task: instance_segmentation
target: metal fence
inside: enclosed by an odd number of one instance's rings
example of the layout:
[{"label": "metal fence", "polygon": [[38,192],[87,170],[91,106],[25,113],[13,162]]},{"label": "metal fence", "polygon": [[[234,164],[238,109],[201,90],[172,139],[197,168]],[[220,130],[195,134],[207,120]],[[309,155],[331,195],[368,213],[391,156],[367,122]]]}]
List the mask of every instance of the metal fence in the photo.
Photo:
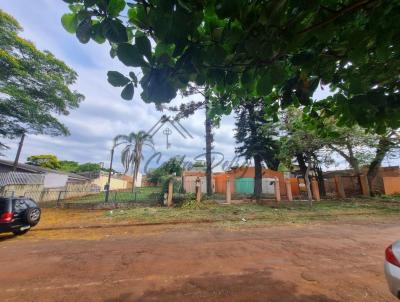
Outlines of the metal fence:
[{"label": "metal fence", "polygon": [[[162,193],[161,188],[152,188],[150,189],[146,188],[142,189],[140,188],[133,190],[126,190],[110,191],[109,193],[108,202],[118,202],[147,203],[145,202],[154,203],[162,203],[164,194]],[[77,192],[65,191],[61,193],[59,200],[71,203],[88,203],[105,202],[106,198],[106,193],[105,191],[92,194],[87,194],[79,196],[74,196],[81,192]]]},{"label": "metal fence", "polygon": [[15,191],[9,190],[3,190],[5,191],[0,191],[0,196],[3,197],[14,197],[16,196]]},{"label": "metal fence", "polygon": [[[40,191],[27,191],[22,195],[18,195],[13,191],[3,191],[0,195],[7,197],[18,197],[22,196],[34,199],[38,203],[54,202],[58,204],[67,203],[105,203],[106,194],[105,190],[101,192],[88,190],[84,191],[58,190],[42,190]],[[164,194],[161,187],[145,187],[141,188],[136,188],[134,191],[130,190],[126,190],[110,191],[108,202],[125,202],[155,204],[163,202]]]}]

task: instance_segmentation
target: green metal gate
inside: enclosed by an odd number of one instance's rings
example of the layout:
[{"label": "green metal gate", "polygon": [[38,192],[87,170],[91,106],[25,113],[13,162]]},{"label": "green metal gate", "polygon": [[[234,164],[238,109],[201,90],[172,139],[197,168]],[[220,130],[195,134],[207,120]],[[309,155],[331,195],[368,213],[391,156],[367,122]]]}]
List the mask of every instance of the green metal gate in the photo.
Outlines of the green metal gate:
[{"label": "green metal gate", "polygon": [[236,178],[235,181],[235,192],[238,193],[249,194],[253,194],[254,192],[254,178]]}]

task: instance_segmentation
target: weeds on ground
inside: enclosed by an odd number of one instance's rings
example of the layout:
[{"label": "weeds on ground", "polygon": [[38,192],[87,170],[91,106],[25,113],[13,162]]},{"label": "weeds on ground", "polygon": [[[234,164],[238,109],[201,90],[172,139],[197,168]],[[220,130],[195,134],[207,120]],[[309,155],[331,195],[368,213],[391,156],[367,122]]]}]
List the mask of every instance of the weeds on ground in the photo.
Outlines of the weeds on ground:
[{"label": "weeds on ground", "polygon": [[389,195],[385,195],[377,196],[373,197],[373,199],[385,201],[396,202],[400,202],[400,193],[396,193],[398,194]]},{"label": "weeds on ground", "polygon": [[253,203],[234,205],[224,205],[204,202],[199,204],[192,200],[187,201],[182,203],[181,207],[167,208],[163,207],[153,208],[139,208],[115,211],[107,216],[117,220],[131,220],[139,222],[190,222],[209,221],[213,222],[228,221],[239,221],[246,222],[259,220],[266,222],[280,222],[284,223],[297,222],[301,223],[319,220],[334,220],[343,217],[354,216],[367,217],[371,215],[377,215],[400,214],[400,203],[396,202],[385,202],[372,200],[358,199],[357,200],[335,201],[337,200],[316,202],[311,209],[307,202],[282,203],[271,205],[261,205]]},{"label": "weeds on ground", "polygon": [[187,200],[183,202],[180,206],[180,208],[185,209],[203,209],[207,207],[207,205],[205,203],[201,202],[197,202],[197,200],[193,199],[189,200]]}]

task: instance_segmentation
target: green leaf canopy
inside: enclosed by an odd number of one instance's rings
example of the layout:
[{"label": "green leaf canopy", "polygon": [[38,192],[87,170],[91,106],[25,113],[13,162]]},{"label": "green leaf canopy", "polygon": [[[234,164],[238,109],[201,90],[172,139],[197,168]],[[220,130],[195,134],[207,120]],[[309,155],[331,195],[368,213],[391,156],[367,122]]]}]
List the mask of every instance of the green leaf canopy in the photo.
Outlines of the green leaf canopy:
[{"label": "green leaf canopy", "polygon": [[[70,86],[74,84],[78,75],[64,63],[56,58],[48,51],[41,52],[30,42],[17,35],[22,29],[18,22],[11,16],[0,10],[0,137],[14,138],[24,133],[58,135],[66,135],[70,132],[55,116],[60,115],[68,115],[71,110],[76,109],[84,98],[80,93],[71,90]],[[65,27],[71,30],[77,29],[77,21],[74,15],[68,15],[63,17],[62,21]]]},{"label": "green leaf canopy", "polygon": [[[400,126],[400,92],[399,88],[400,44],[400,25],[397,19],[400,14],[400,1],[371,0],[305,1],[290,0],[286,1],[276,1],[228,0],[224,1],[204,0],[165,0],[139,1],[129,4],[126,16],[112,14],[109,7],[105,7],[103,0],[84,1],[79,12],[72,12],[80,18],[87,15],[104,25],[103,36],[120,50],[118,58],[127,65],[142,68],[142,78],[140,82],[144,91],[142,95],[144,101],[157,103],[168,102],[176,96],[176,92],[191,85],[206,85],[219,94],[224,96],[219,102],[234,103],[233,98],[242,97],[264,98],[271,112],[292,104],[313,107],[321,114],[334,116],[348,125],[356,123],[381,130]],[[311,98],[318,85],[328,86],[332,91],[333,96],[317,102]],[[62,18],[67,30],[72,32],[75,23],[70,13]],[[148,44],[155,46],[154,56]],[[80,0],[66,2],[82,4]]]}]

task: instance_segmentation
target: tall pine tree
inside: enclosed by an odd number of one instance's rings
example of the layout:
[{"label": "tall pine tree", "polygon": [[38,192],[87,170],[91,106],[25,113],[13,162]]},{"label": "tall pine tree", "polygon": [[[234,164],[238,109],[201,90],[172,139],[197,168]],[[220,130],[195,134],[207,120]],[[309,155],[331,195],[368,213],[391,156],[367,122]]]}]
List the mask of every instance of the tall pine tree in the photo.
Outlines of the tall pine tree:
[{"label": "tall pine tree", "polygon": [[235,150],[238,155],[242,156],[248,160],[252,159],[254,161],[255,173],[254,177],[255,181],[254,188],[254,195],[257,200],[260,199],[262,191],[262,173],[263,161],[267,167],[273,170],[278,170],[279,162],[278,156],[279,152],[279,141],[277,137],[277,131],[273,122],[266,117],[264,109],[264,103],[262,99],[245,99],[235,111],[237,116],[235,134],[236,143],[240,145]]}]

